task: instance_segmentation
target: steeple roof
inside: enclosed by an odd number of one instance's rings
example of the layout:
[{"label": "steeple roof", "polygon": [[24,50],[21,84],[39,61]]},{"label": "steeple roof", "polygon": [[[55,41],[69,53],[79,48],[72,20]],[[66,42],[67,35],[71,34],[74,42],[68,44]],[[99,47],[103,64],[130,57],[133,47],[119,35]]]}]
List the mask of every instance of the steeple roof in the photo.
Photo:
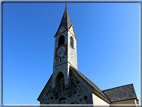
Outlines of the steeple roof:
[{"label": "steeple roof", "polygon": [[56,37],[59,32],[59,31],[62,25],[66,30],[69,30],[72,26],[74,34],[74,35],[76,39],[77,40],[76,36],[73,25],[72,25],[69,14],[67,6],[67,3],[65,9],[63,16],[62,15],[62,20],[61,21],[58,29],[54,37]]},{"label": "steeple roof", "polygon": [[61,22],[60,25],[63,24],[68,30],[72,24],[71,23],[71,22],[68,10],[67,5],[67,3],[65,9]]}]

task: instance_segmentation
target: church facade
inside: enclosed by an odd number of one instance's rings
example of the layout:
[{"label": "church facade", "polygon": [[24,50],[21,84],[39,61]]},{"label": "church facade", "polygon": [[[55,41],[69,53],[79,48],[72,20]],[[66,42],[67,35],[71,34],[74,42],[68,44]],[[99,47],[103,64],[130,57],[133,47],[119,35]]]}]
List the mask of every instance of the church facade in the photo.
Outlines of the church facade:
[{"label": "church facade", "polygon": [[129,104],[138,105],[138,101],[133,85],[134,84],[130,84],[118,87],[105,90],[101,90],[91,81],[79,71],[78,72],[77,65],[77,47],[76,42],[77,40],[73,25],[72,24],[69,15],[68,11],[67,6],[67,4],[59,27],[54,37],[55,37],[54,57],[53,72],[50,78],[43,89],[39,96],[37,100],[42,104],[87,104],[100,105],[104,105],[109,106],[113,104]]}]

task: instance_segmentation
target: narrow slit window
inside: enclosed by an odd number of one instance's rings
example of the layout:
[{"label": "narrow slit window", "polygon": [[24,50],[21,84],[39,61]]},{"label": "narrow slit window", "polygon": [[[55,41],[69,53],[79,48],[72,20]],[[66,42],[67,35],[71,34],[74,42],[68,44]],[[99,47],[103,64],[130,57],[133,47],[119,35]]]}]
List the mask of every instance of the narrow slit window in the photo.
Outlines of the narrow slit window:
[{"label": "narrow slit window", "polygon": [[63,91],[65,91],[65,86],[63,81]]}]

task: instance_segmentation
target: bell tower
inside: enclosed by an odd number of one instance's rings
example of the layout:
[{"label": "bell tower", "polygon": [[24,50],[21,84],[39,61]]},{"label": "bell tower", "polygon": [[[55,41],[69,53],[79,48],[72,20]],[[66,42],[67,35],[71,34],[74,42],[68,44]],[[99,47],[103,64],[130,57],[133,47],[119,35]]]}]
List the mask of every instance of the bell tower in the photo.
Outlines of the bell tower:
[{"label": "bell tower", "polygon": [[58,75],[62,75],[64,81],[63,84],[64,86],[68,85],[69,69],[70,65],[71,66],[77,69],[77,46],[76,42],[77,40],[73,26],[70,19],[67,7],[67,3],[65,9],[63,16],[62,15],[62,19],[61,22],[57,31],[54,37],[55,37],[55,41],[54,54],[53,68],[52,85],[53,90],[56,86],[56,83],[58,79],[56,79],[60,76]]}]

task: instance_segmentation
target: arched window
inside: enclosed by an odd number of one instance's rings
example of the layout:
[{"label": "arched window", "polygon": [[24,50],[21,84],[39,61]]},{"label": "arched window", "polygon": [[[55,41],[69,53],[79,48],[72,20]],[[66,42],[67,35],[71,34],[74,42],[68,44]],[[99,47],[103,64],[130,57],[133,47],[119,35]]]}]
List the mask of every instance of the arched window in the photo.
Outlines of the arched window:
[{"label": "arched window", "polygon": [[58,45],[59,46],[64,44],[64,36],[62,34],[59,38]]},{"label": "arched window", "polygon": [[65,92],[65,87],[64,76],[62,72],[59,72],[56,78],[56,86],[58,90],[59,93],[63,92],[64,90]]},{"label": "arched window", "polygon": [[74,47],[74,42],[72,37],[70,37],[70,44],[73,49]]}]

